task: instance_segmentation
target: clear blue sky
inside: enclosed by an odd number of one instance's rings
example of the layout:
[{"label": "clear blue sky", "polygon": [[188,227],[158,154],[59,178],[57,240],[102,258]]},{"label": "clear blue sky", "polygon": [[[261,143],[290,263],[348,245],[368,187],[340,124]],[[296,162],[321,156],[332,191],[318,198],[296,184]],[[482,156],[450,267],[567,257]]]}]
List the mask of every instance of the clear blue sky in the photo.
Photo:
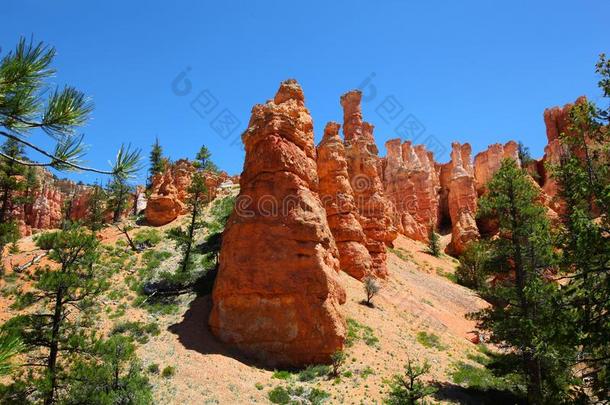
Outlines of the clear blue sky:
[{"label": "clear blue sky", "polygon": [[[471,142],[476,153],[490,144],[515,139],[528,144],[535,156],[541,156],[546,139],[542,115],[544,108],[564,104],[583,94],[599,100],[594,68],[599,52],[610,53],[610,2],[603,0],[503,1],[319,1],[297,2],[275,1],[148,1],[144,2],[110,1],[105,2],[4,0],[1,8],[0,43],[3,53],[14,46],[21,35],[44,41],[58,48],[56,85],[73,84],[92,98],[96,106],[91,122],[83,129],[90,148],[88,164],[105,168],[120,144],[127,141],[143,149],[146,155],[156,135],[171,158],[193,157],[201,143],[209,146],[218,165],[232,174],[241,172],[244,152],[234,141],[246,127],[252,106],[273,97],[280,81],[293,77],[301,83],[314,120],[317,142],[327,120],[341,121],[340,94],[359,85],[372,74],[377,96],[363,105],[365,119],[376,125],[376,137],[383,155],[385,141],[396,136],[395,129],[404,119],[409,125],[414,117],[426,130],[409,130],[441,152],[454,140]],[[187,68],[191,89],[187,95],[184,86],[171,86],[175,78]],[[74,177],[91,182],[96,176],[81,174]],[[190,105],[194,100],[199,114]]]}]

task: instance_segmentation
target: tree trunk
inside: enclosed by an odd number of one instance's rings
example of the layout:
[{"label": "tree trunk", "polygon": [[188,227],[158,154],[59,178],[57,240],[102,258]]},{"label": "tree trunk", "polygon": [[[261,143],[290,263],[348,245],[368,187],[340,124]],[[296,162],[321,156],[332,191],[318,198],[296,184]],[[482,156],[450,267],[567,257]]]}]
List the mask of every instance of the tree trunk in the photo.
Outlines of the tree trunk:
[{"label": "tree trunk", "polygon": [[198,204],[199,196],[197,193],[193,198],[193,208],[191,222],[189,227],[189,231],[187,243],[183,260],[182,267],[182,271],[186,272],[191,252],[194,234],[195,228],[196,218],[198,214]]},{"label": "tree trunk", "polygon": [[123,201],[124,201],[124,197],[125,191],[124,192],[124,187],[121,183],[119,193],[117,197],[116,206],[114,212],[113,218],[113,222],[116,223],[120,221],[121,217]]},{"label": "tree trunk", "polygon": [[49,373],[50,385],[50,390],[45,399],[45,405],[50,405],[54,403],[54,394],[57,386],[56,371],[57,359],[59,348],[59,332],[61,321],[63,302],[62,304],[63,296],[63,289],[59,288],[56,295],[52,332],[50,344],[50,349],[47,369]]},{"label": "tree trunk", "polygon": [[9,186],[5,186],[3,190],[2,201],[2,206],[0,209],[0,223],[4,223],[5,222],[7,218],[8,208],[10,197],[10,191],[8,187]]}]

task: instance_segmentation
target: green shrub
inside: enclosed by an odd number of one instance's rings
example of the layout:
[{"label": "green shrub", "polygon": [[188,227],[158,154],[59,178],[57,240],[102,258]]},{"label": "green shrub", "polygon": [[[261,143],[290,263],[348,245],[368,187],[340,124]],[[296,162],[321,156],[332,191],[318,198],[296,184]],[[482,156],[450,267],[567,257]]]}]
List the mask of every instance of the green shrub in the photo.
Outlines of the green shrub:
[{"label": "green shrub", "polygon": [[256,385],[255,386],[259,391],[261,390],[265,387],[264,386],[262,383],[258,382],[254,384]]},{"label": "green shrub", "polygon": [[151,364],[147,367],[147,371],[151,374],[155,374],[155,375],[159,374],[160,370],[160,368],[158,364],[154,363],[152,364]]},{"label": "green shrub", "polygon": [[145,229],[140,231],[133,236],[133,241],[136,246],[140,245],[141,246],[152,247],[156,245],[160,242],[162,238],[160,233],[155,229]]},{"label": "green shrub", "polygon": [[312,365],[301,371],[298,375],[298,379],[303,382],[310,381],[314,380],[316,378],[326,376],[330,373],[330,367],[326,365]]},{"label": "green shrub", "polygon": [[275,370],[272,376],[272,378],[283,380],[288,380],[292,378],[292,374],[290,371],[284,370]]},{"label": "green shrub", "polygon": [[144,268],[147,273],[158,268],[162,262],[172,256],[171,252],[164,251],[148,250],[142,254],[142,261],[145,267]]},{"label": "green shrub", "polygon": [[268,397],[271,402],[275,404],[305,404],[318,405],[320,404],[330,397],[330,394],[320,389],[300,386],[290,386],[286,387],[278,386],[273,389],[268,393]]},{"label": "green shrub", "polygon": [[461,255],[458,268],[456,270],[456,280],[460,285],[477,290],[483,287],[485,283],[486,273],[486,268],[489,264],[491,260],[491,256],[489,243],[485,241],[475,241],[468,244],[463,254]]},{"label": "green shrub", "polygon": [[141,322],[133,321],[126,321],[115,324],[110,333],[111,336],[119,334],[126,334],[130,336],[134,339],[139,343],[143,344],[149,341],[149,336],[156,336],[160,334],[160,329],[157,323],[153,323],[145,324]]},{"label": "green shrub", "polygon": [[273,389],[268,393],[268,397],[271,402],[275,404],[288,404],[291,398],[290,399],[290,394],[288,392],[284,387],[278,386]]},{"label": "green shrub", "polygon": [[404,261],[410,261],[414,258],[413,257],[411,253],[401,248],[388,248],[388,250],[399,258]]},{"label": "green shrub", "polygon": [[361,377],[364,379],[365,379],[369,376],[376,373],[374,371],[370,366],[367,366],[365,369],[360,372]]},{"label": "green shrub", "polygon": [[347,324],[348,328],[345,343],[346,347],[351,347],[357,341],[361,339],[369,346],[373,347],[377,347],[379,341],[370,327],[362,324],[351,318],[347,319]]},{"label": "green shrub", "polygon": [[438,350],[443,350],[447,347],[441,344],[440,339],[436,334],[432,333],[428,333],[424,331],[419,331],[416,338],[419,343],[425,347],[430,348],[434,348]]},{"label": "green shrub", "polygon": [[171,366],[166,366],[162,371],[161,375],[165,378],[170,378],[174,376],[175,374],[175,367]]}]

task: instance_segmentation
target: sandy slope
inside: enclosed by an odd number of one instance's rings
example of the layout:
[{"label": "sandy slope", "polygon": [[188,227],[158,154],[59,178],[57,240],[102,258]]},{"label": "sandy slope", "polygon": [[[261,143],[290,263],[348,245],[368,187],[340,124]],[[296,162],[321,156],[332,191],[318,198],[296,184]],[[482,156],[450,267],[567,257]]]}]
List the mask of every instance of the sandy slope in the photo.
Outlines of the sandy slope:
[{"label": "sandy slope", "polygon": [[[436,274],[437,268],[452,272],[456,262],[447,257],[436,259],[423,252],[426,247],[402,237],[395,245],[403,257],[406,251],[412,255],[412,259],[404,261],[394,254],[389,255],[390,279],[384,283],[380,295],[375,298],[376,308],[370,308],[359,303],[364,297],[361,283],[344,274],[341,280],[347,291],[348,299],[344,308],[347,317],[371,328],[379,341],[376,348],[357,340],[353,347],[347,349],[348,359],[343,371],[352,371],[352,377],[342,377],[340,381],[320,379],[304,384],[316,386],[332,394],[331,403],[380,403],[387,390],[384,380],[401,371],[407,358],[426,360],[432,365],[430,378],[447,382],[447,372],[454,361],[465,360],[467,353],[475,351],[475,346],[466,338],[473,327],[472,322],[465,320],[464,315],[485,305],[471,291],[453,283],[445,277]],[[193,298],[184,301],[184,314],[158,319],[165,332],[140,348],[140,355],[145,364],[154,363],[176,365],[176,376],[168,380],[154,378],[155,394],[159,403],[186,404],[215,403],[225,404],[248,403],[268,403],[267,392],[277,385],[286,383],[272,377],[273,371],[263,369],[227,349],[213,338],[207,329],[206,322],[210,306],[209,297]],[[439,336],[445,349],[427,348],[416,341],[416,334],[422,330]],[[369,366],[375,373],[365,377],[358,375]],[[254,385],[258,383],[264,387],[260,390]]]},{"label": "sandy slope", "polygon": [[[454,362],[466,359],[466,355],[477,350],[468,339],[473,323],[464,319],[465,314],[483,306],[484,302],[469,290],[453,283],[441,274],[453,272],[457,261],[447,256],[435,258],[425,253],[425,245],[401,237],[396,242],[388,263],[391,278],[383,283],[381,293],[374,299],[375,309],[359,303],[365,297],[361,283],[343,273],[339,276],[347,292],[347,302],[343,307],[347,317],[371,328],[378,340],[377,344],[370,346],[360,339],[353,346],[346,349],[348,359],[342,371],[349,373],[338,380],[321,378],[302,384],[295,375],[290,383],[317,387],[331,393],[330,403],[340,404],[380,403],[387,391],[386,379],[401,371],[407,359],[427,360],[432,366],[429,378],[438,381],[449,381],[447,374]],[[207,319],[211,304],[210,297],[181,296],[178,313],[174,315],[152,315],[140,308],[128,307],[124,315],[112,320],[104,315],[99,326],[99,330],[108,330],[115,321],[134,320],[159,323],[162,333],[140,347],[138,352],[144,366],[156,363],[162,368],[168,365],[176,367],[176,374],[171,378],[151,375],[156,403],[163,404],[215,404],[268,403],[267,394],[274,386],[290,384],[272,377],[274,371],[263,369],[217,342],[207,329]],[[428,348],[417,342],[417,333],[424,331],[439,336],[443,349]],[[36,252],[30,237],[21,241],[22,253],[8,258],[13,263],[25,261]],[[103,234],[103,244],[114,244],[121,236],[110,227]],[[0,322],[15,314],[7,307],[9,301],[0,298]],[[113,288],[128,291],[120,275],[113,279]],[[101,304],[115,310],[118,303],[103,297]],[[156,249],[171,249],[172,243],[164,240]],[[133,293],[129,292],[123,302],[128,303]],[[374,372],[368,376],[364,370]]]}]

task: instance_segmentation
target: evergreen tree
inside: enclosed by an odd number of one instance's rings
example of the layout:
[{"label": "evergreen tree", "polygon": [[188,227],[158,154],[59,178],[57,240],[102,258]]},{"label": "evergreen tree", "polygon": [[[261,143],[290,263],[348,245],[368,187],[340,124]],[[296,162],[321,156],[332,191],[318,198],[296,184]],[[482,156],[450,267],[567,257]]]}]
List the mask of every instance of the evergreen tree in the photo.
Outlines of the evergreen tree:
[{"label": "evergreen tree", "polygon": [[0,158],[0,251],[1,253],[5,245],[15,242],[19,236],[19,232],[16,224],[10,216],[12,210],[19,202],[16,197],[18,192],[24,191],[26,184],[21,178],[26,171],[25,167],[17,163],[13,159],[24,159],[23,152],[23,147],[16,141],[9,139],[5,141],[0,150],[2,154]]},{"label": "evergreen tree", "polygon": [[439,235],[435,232],[433,227],[431,227],[429,232],[428,243],[429,243],[428,248],[428,253],[436,257],[438,257],[442,254],[440,243],[440,239]]},{"label": "evergreen tree", "polygon": [[166,168],[167,161],[163,157],[163,150],[158,138],[156,138],[151,150],[149,157],[150,164],[149,173],[148,184],[148,188],[150,188],[152,184],[152,180],[155,175],[164,171]]},{"label": "evergreen tree", "polygon": [[[566,299],[577,317],[573,336],[578,337],[574,343],[580,350],[578,368],[583,379],[589,379],[594,397],[591,401],[606,401],[610,399],[610,346],[607,341],[610,334],[610,257],[610,169],[610,107],[606,110],[597,108],[593,103],[585,102],[574,105],[570,112],[570,125],[566,134],[561,134],[563,154],[558,165],[553,168],[553,174],[560,188],[560,194],[565,204],[559,249],[562,253],[561,267],[569,282],[566,289]],[[599,84],[605,98],[610,98],[610,62],[602,54],[596,70],[601,77]]]},{"label": "evergreen tree", "polygon": [[536,404],[558,402],[564,399],[572,380],[570,365],[574,358],[574,351],[568,339],[571,316],[562,308],[558,284],[548,280],[554,265],[554,258],[550,226],[544,207],[538,203],[538,192],[525,172],[519,168],[513,159],[505,159],[501,167],[488,184],[488,193],[479,200],[480,215],[498,218],[499,228],[498,238],[490,241],[491,255],[499,259],[496,266],[490,266],[495,275],[503,275],[503,281],[493,283],[486,292],[494,305],[471,315],[478,323],[478,328],[490,332],[490,341],[510,350],[508,356],[517,356],[519,368],[524,379],[529,403]]},{"label": "evergreen tree", "polygon": [[524,167],[528,164],[533,161],[529,148],[523,144],[520,140],[518,143],[518,156],[521,163],[522,167]]},{"label": "evergreen tree", "polygon": [[17,354],[23,350],[23,345],[19,339],[5,332],[0,330],[0,377],[10,374],[13,367],[11,363],[12,358]]},{"label": "evergreen tree", "polygon": [[[124,176],[129,176],[137,170],[119,158],[127,152],[121,147],[111,171],[106,171],[83,166],[81,161],[85,153],[82,135],[75,135],[76,129],[86,123],[93,109],[93,105],[82,92],[70,86],[49,91],[50,85],[49,80],[56,72],[51,66],[56,53],[55,49],[42,43],[35,44],[21,38],[15,49],[4,56],[0,62],[0,136],[17,143],[21,147],[35,150],[48,160],[43,162],[26,160],[19,156],[12,156],[4,151],[0,151],[0,156],[22,166],[37,167],[50,167],[60,170],[78,170]],[[46,149],[32,140],[35,130],[49,136],[54,143],[52,150]]]},{"label": "evergreen tree", "polygon": [[102,229],[105,221],[106,203],[106,199],[107,197],[104,189],[100,185],[96,184],[92,186],[92,190],[88,201],[87,212],[87,216],[84,223],[94,232],[96,232]]},{"label": "evergreen tree", "polygon": [[23,208],[25,212],[26,204],[31,204],[33,201],[32,197],[32,193],[39,187],[39,183],[37,171],[36,167],[27,167],[25,173],[23,197],[22,197],[20,202],[23,204]]},{"label": "evergreen tree", "polygon": [[203,224],[199,219],[204,203],[206,202],[208,190],[205,184],[205,179],[201,172],[195,172],[192,178],[191,184],[188,190],[189,194],[188,204],[190,213],[190,221],[186,231],[179,228],[174,228],[171,235],[176,241],[177,246],[182,252],[182,259],[180,265],[180,269],[185,274],[192,264],[192,253],[195,233],[197,229],[203,228]]},{"label": "evergreen tree", "polygon": [[458,283],[471,289],[479,290],[485,286],[485,282],[486,274],[490,269],[487,267],[491,260],[489,249],[486,241],[481,240],[479,241],[474,241],[468,244],[464,252],[459,259],[460,264],[456,270],[456,275]]},{"label": "evergreen tree", "polygon": [[199,168],[205,171],[217,172],[218,170],[217,166],[213,162],[211,159],[211,153],[205,145],[202,145],[196,156],[198,163]]},{"label": "evergreen tree", "polygon": [[[113,213],[113,222],[119,222],[123,213],[127,207],[129,199],[129,195],[132,189],[132,187],[127,183],[132,176],[132,174],[125,175],[125,174],[118,173],[113,175],[108,187],[108,195],[109,193],[108,205],[111,209]],[[132,169],[131,173],[139,171],[141,167],[140,160],[140,150],[132,150],[128,145],[127,149],[122,147],[117,158],[117,161],[121,160],[124,164]]]},{"label": "evergreen tree", "polygon": [[[41,373],[28,373],[26,383],[17,379],[14,386],[27,388],[27,396],[31,399],[39,398],[46,404],[54,404],[57,400],[60,389],[69,379],[69,366],[73,360],[88,350],[88,344],[94,337],[95,332],[88,332],[93,310],[92,302],[108,285],[100,267],[96,263],[98,256],[98,242],[95,236],[83,228],[74,227],[68,230],[46,233],[39,236],[36,242],[39,248],[48,250],[48,258],[57,264],[52,268],[48,266],[38,268],[33,275],[31,288],[17,295],[16,305],[21,308],[33,307],[33,310],[10,320],[5,326],[11,331],[18,334],[28,350],[29,367],[40,367]],[[80,312],[79,316],[74,316],[74,311]]]},{"label": "evergreen tree", "polygon": [[404,375],[394,375],[389,385],[391,390],[388,397],[384,402],[389,405],[410,405],[425,404],[425,398],[435,393],[437,390],[433,387],[421,381],[421,377],[430,372],[430,365],[425,361],[422,366],[414,362],[409,359],[406,366]]},{"label": "evergreen tree", "polygon": [[143,373],[135,353],[135,347],[130,338],[118,334],[105,340],[99,339],[92,349],[92,355],[87,358],[79,358],[71,369],[69,378],[71,382],[66,397],[62,402],[67,405],[78,405],[82,404],[97,405],[115,404],[136,405],[147,405],[152,403],[151,387],[146,377]]}]

